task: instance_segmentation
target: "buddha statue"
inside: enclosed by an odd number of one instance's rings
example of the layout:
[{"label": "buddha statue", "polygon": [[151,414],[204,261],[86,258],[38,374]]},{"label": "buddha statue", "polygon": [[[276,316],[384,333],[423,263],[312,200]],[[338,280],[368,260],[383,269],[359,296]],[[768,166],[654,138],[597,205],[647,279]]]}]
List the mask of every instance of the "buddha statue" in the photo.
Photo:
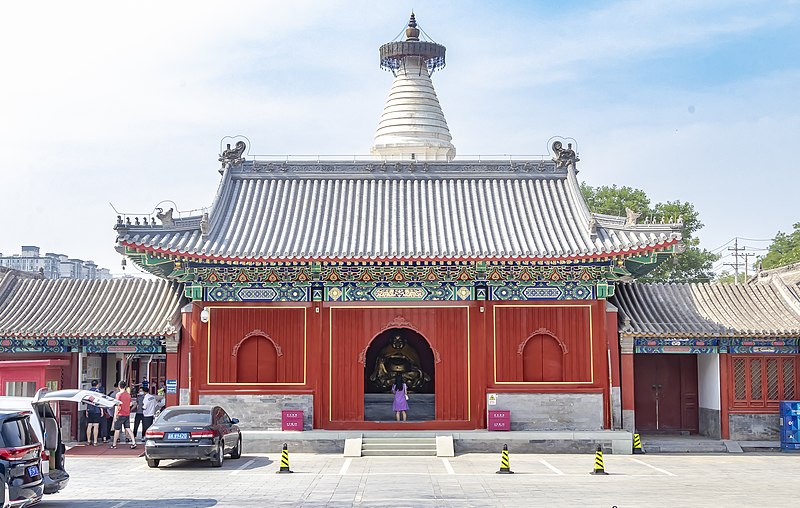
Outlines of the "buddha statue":
[{"label": "buddha statue", "polygon": [[379,390],[390,391],[396,375],[399,372],[410,391],[419,391],[431,380],[430,376],[422,370],[418,353],[412,346],[408,344],[406,339],[399,334],[395,334],[389,345],[381,349],[377,357],[375,367],[369,379]]}]

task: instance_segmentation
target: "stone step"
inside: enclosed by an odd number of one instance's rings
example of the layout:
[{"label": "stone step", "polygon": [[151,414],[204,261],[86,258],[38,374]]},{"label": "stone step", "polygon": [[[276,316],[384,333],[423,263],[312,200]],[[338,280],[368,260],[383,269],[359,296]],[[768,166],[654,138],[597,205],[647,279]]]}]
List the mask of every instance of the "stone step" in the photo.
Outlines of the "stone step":
[{"label": "stone step", "polygon": [[362,456],[436,456],[436,449],[427,449],[405,448],[404,449],[390,450],[362,450]]},{"label": "stone step", "polygon": [[384,445],[399,446],[411,446],[416,445],[431,446],[435,446],[436,442],[435,438],[421,438],[401,439],[379,438],[362,438],[362,445],[380,446]]},{"label": "stone step", "polygon": [[437,445],[435,437],[362,437],[361,456],[437,456]]}]

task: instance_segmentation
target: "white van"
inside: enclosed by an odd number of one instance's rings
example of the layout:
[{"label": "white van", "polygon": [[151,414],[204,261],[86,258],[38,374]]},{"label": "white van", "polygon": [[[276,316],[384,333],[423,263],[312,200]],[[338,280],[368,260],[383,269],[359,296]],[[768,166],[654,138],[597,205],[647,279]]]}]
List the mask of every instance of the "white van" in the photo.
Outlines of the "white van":
[{"label": "white van", "polygon": [[31,425],[39,441],[43,444],[42,461],[42,476],[44,480],[44,494],[52,494],[58,492],[66,486],[69,478],[64,466],[64,456],[66,451],[61,434],[60,426],[53,408],[49,403],[62,401],[93,405],[105,408],[112,408],[120,403],[118,400],[98,392],[89,390],[69,389],[52,391],[42,388],[32,397],[0,396],[0,410],[22,411],[31,413],[30,419]]}]

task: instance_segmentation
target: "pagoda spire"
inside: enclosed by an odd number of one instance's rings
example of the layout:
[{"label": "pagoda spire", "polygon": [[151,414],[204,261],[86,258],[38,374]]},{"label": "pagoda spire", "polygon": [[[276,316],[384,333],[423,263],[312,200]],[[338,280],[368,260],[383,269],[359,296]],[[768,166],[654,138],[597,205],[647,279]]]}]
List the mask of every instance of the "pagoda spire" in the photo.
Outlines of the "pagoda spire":
[{"label": "pagoda spire", "polygon": [[457,154],[452,142],[452,138],[431,79],[431,74],[445,66],[445,47],[432,41],[422,41],[415,16],[412,11],[405,33],[405,40],[390,42],[380,47],[380,66],[394,73],[395,78],[387,98],[376,132],[372,151],[373,155],[387,159],[450,160]]}]

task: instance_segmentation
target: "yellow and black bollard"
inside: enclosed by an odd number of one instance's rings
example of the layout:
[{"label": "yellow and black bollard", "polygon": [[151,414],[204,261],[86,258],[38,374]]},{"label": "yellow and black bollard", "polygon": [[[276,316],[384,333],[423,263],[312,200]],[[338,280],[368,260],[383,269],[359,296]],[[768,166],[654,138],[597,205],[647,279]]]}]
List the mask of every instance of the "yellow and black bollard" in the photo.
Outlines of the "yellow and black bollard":
[{"label": "yellow and black bollard", "polygon": [[598,475],[606,475],[608,474],[604,469],[603,453],[600,445],[598,445],[596,450],[594,464],[594,470],[589,474]]},{"label": "yellow and black bollard", "polygon": [[278,474],[287,473],[294,473],[290,470],[289,463],[289,459],[288,448],[286,443],[284,442],[281,457],[281,463],[279,471],[277,472]]},{"label": "yellow and black bollard", "polygon": [[633,453],[636,454],[643,454],[646,452],[645,451],[642,446],[641,442],[640,435],[634,432],[633,437]]},{"label": "yellow and black bollard", "polygon": [[508,450],[507,444],[504,444],[501,457],[501,465],[500,469],[495,473],[500,474],[515,474],[510,469]]}]

